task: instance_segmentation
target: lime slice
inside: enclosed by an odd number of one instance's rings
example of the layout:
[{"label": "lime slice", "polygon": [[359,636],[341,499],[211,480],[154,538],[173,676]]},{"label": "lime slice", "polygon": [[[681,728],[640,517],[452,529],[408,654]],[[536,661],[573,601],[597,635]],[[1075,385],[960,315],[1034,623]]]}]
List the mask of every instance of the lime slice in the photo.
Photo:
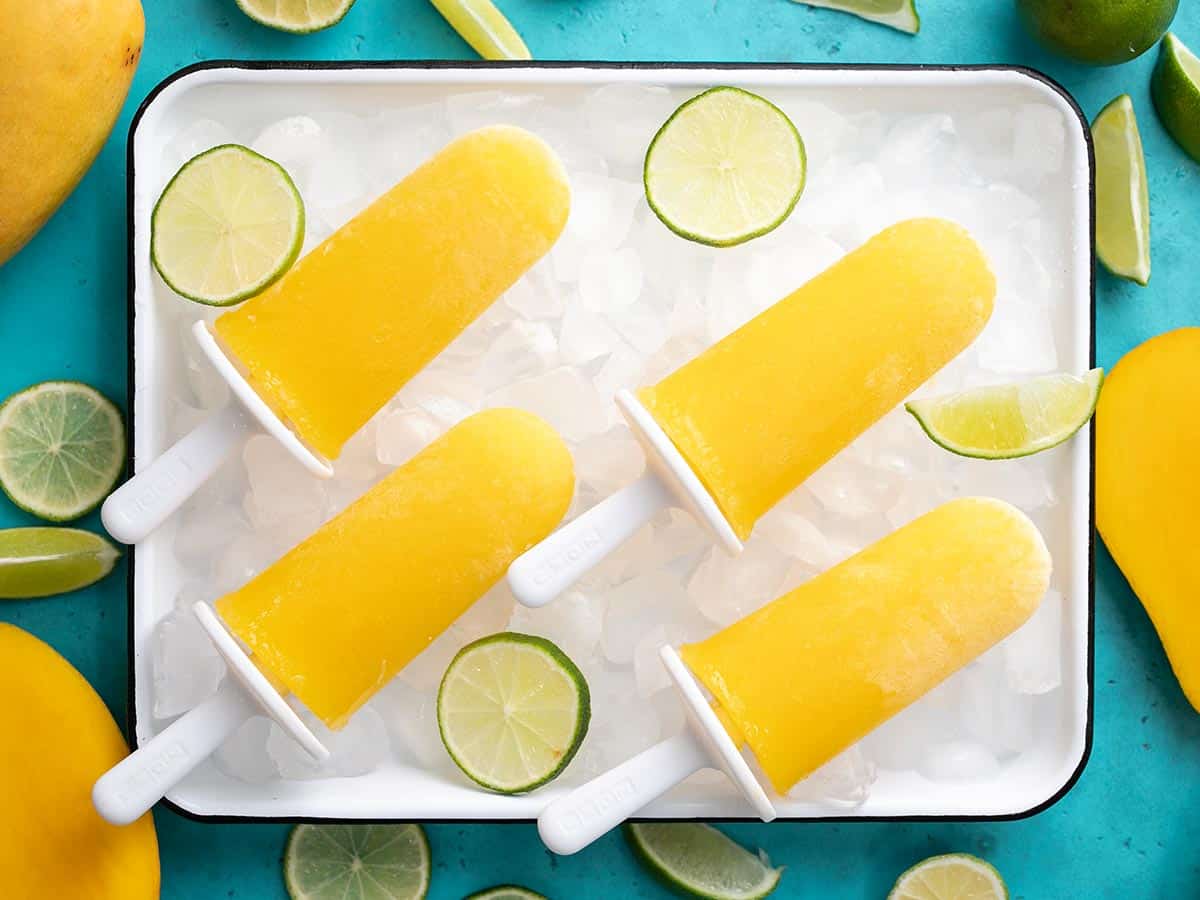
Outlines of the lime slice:
[{"label": "lime slice", "polygon": [[519,886],[509,885],[500,885],[468,896],[463,900],[547,900],[543,895]]},{"label": "lime slice", "polygon": [[766,99],[735,87],[714,87],[680,106],[654,136],[646,155],[643,174],[647,199],[652,209],[668,228],[684,238],[712,246],[732,246],[765,234],[780,225],[794,209],[805,185],[806,157],[802,139],[786,115]]},{"label": "lime slice", "polygon": [[984,387],[941,397],[910,401],[905,407],[917,420],[930,438],[945,449],[962,456],[989,459],[1008,459],[1026,456],[1061,444],[1077,432],[1092,417],[1099,394],[1104,370],[1096,368],[1081,378],[1062,373],[1035,378],[1021,383]]},{"label": "lime slice", "polygon": [[201,153],[183,165],[164,190],[155,207],[151,221],[151,251],[153,263],[167,284],[183,297],[208,305],[227,306],[259,293],[286,272],[298,257],[306,233],[303,203],[289,175],[280,165],[240,145],[222,145]]},{"label": "lime slice", "polygon": [[1155,107],[1166,130],[1193,160],[1200,162],[1200,60],[1173,34],[1168,34],[1162,44],[1162,49],[1151,79],[1151,92]]},{"label": "lime slice", "polygon": [[948,854],[929,858],[906,871],[899,879],[888,896],[888,900],[1008,900],[1008,891],[997,870],[986,862],[970,854]]},{"label": "lime slice", "polygon": [[354,4],[355,0],[236,0],[238,6],[250,18],[262,24],[278,30],[301,34],[313,32],[328,28],[340,22]]},{"label": "lime slice", "polygon": [[7,599],[44,597],[73,591],[92,584],[109,574],[120,555],[117,549],[101,536],[85,531],[67,528],[29,527],[0,530],[0,598]]},{"label": "lime slice", "polygon": [[557,646],[543,638],[508,632],[480,639],[464,647],[455,657],[442,679],[437,702],[437,717],[442,740],[452,759],[467,776],[489,790],[510,794],[531,790],[557,777],[575,755],[587,732],[590,715],[590,698],[587,683],[578,668]]},{"label": "lime slice", "polygon": [[920,19],[913,0],[795,0],[809,6],[833,9],[853,14],[861,18],[888,26],[910,34],[917,34],[920,28]]},{"label": "lime slice", "polygon": [[1096,167],[1096,247],[1099,258],[1114,275],[1146,286],[1150,277],[1150,222],[1149,199],[1143,150],[1132,103],[1129,95],[1123,95],[1110,102],[1097,116],[1092,126]]},{"label": "lime slice", "polygon": [[54,381],[37,384],[8,398],[0,408],[0,488],[23,510],[50,521],[66,521],[80,517],[98,506],[112,489],[125,464],[124,429],[120,413],[114,404],[94,389],[78,382]]},{"label": "lime slice", "polygon": [[508,20],[490,0],[431,0],[434,6],[459,35],[482,57],[489,60],[528,60],[532,57],[526,45]]},{"label": "lime slice", "polygon": [[284,879],[289,895],[296,900],[418,900],[425,897],[429,888],[431,864],[429,846],[423,830],[415,824],[385,825],[357,824],[302,824],[294,828],[287,843],[284,859]]},{"label": "lime slice", "polygon": [[698,823],[633,823],[626,826],[626,835],[637,856],[657,875],[670,885],[689,894],[713,900],[751,900],[767,896],[777,887],[783,868],[772,868],[765,853],[753,854],[711,826]]}]

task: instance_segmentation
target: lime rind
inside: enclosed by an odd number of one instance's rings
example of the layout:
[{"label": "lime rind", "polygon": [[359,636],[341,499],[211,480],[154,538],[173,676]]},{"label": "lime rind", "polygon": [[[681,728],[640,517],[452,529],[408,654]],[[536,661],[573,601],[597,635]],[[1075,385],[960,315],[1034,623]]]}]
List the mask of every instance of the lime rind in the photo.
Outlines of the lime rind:
[{"label": "lime rind", "polygon": [[76,381],[50,381],[36,384],[9,397],[0,406],[0,489],[15,505],[26,512],[52,522],[65,522],[82,517],[99,506],[111,491],[125,466],[125,428],[118,407],[93,387]]},{"label": "lime rind", "polygon": [[[288,20],[278,14],[272,15],[263,10],[264,3],[260,0],[234,0],[245,15],[258,23],[273,29],[293,34],[309,34],[330,28],[342,21],[354,4],[356,0],[325,0],[324,5],[330,9],[323,15],[315,15],[311,13],[312,2],[305,3],[310,12],[308,20],[302,23]],[[273,0],[277,11],[280,5],[280,0]]]},{"label": "lime rind", "polygon": [[547,900],[544,895],[519,886],[506,884],[496,886],[470,895],[463,900]]},{"label": "lime rind", "polygon": [[910,34],[916,35],[920,29],[920,17],[913,0],[858,0],[793,0],[804,5],[841,11]]},{"label": "lime rind", "polygon": [[[513,794],[529,792],[557,778],[576,755],[587,733],[590,721],[590,694],[586,679],[572,660],[553,643],[545,638],[513,632],[502,632],[475,641],[462,648],[452,660],[441,681],[437,701],[438,728],[444,747],[456,766],[469,778],[481,786],[496,793]],[[468,660],[497,646],[519,651],[532,651],[548,671],[557,674],[569,683],[575,702],[570,734],[554,735],[562,744],[550,746],[544,733],[533,738],[548,747],[547,753],[553,760],[537,771],[526,770],[523,777],[498,780],[493,771],[484,771],[482,766],[468,757],[468,748],[460,739],[460,732],[466,730],[451,723],[457,712],[451,695]],[[508,737],[516,749],[517,739],[505,721],[499,738]],[[493,707],[470,712],[487,716],[495,712]],[[500,675],[489,655],[490,673],[498,679]],[[474,688],[485,692],[489,686],[467,681]],[[498,763],[500,752],[491,752],[493,767]],[[523,765],[529,761],[517,750]],[[526,727],[525,735],[538,734]],[[501,747],[499,739],[492,746]]]},{"label": "lime rind", "polygon": [[489,0],[431,0],[433,5],[461,38],[485,60],[531,60],[531,54],[520,35],[500,10]]},{"label": "lime rind", "polygon": [[420,900],[429,892],[431,857],[427,838],[420,826],[413,824],[387,825],[363,824],[300,824],[293,829],[288,839],[284,855],[284,882],[290,897],[296,900]]},{"label": "lime rind", "polygon": [[639,860],[667,885],[689,895],[714,900],[759,900],[776,890],[784,868],[773,868],[765,852],[752,853],[712,826],[701,823],[658,823],[629,823],[624,828],[627,840]]},{"label": "lime rind", "polygon": [[[675,110],[654,136],[647,150],[643,165],[643,182],[648,205],[668,229],[687,240],[713,247],[729,247],[744,243],[773,231],[791,215],[803,194],[807,171],[807,155],[802,137],[787,115],[767,99],[736,87],[718,85],[688,100]],[[693,211],[676,210],[668,195],[678,191],[665,185],[658,168],[665,149],[705,142],[702,138],[692,141],[682,140],[672,134],[689,120],[706,114],[706,108],[720,103],[740,103],[767,115],[763,121],[770,121],[788,136],[789,148],[795,155],[794,183],[787,188],[785,202],[775,201],[773,210],[757,217],[758,221],[737,227],[702,225],[684,220],[693,218]],[[705,191],[701,205],[705,212],[712,212],[712,192]],[[696,220],[705,213],[694,214]]]},{"label": "lime rind", "polygon": [[[1044,376],[1023,383],[976,388],[953,395],[910,401],[904,405],[929,438],[944,449],[959,456],[992,460],[1021,458],[1059,446],[1077,433],[1093,417],[1103,380],[1103,369],[1090,370],[1082,379],[1064,374]],[[1058,426],[1047,430],[1034,429],[1022,444],[1002,447],[982,447],[951,438],[947,433],[945,412],[949,410],[952,415],[965,409],[972,413],[972,419],[977,423],[981,412],[992,413],[991,427],[998,432],[1001,418],[1007,420],[1002,424],[1026,425],[1031,417],[1026,412],[1036,413],[1045,407],[1041,394],[1056,387],[1073,390],[1086,389],[1084,398]]]},{"label": "lime rind", "polygon": [[1112,274],[1144,286],[1148,284],[1151,275],[1149,194],[1143,148],[1132,101],[1128,95],[1121,95],[1106,105],[1093,122],[1092,130],[1096,162],[1096,251],[1101,261]]},{"label": "lime rind", "polygon": [[[208,306],[223,307],[234,305],[262,292],[290,269],[300,255],[305,235],[305,211],[302,198],[289,173],[278,163],[242,145],[236,144],[223,144],[202,152],[184,163],[167,184],[156,203],[151,215],[151,259],[155,268],[168,286],[183,298]],[[221,292],[210,293],[185,283],[180,270],[193,261],[184,257],[189,251],[182,248],[189,242],[181,235],[172,235],[170,226],[162,218],[173,216],[173,208],[182,200],[179,196],[190,178],[196,177],[201,167],[216,165],[218,154],[236,154],[241,160],[254,161],[260,167],[253,177],[262,177],[262,181],[256,188],[282,189],[291,199],[288,241],[267,265],[261,266],[263,274],[256,278],[240,280],[234,288]]]},{"label": "lime rind", "polygon": [[120,551],[102,536],[78,529],[55,527],[28,527],[0,530],[0,599],[28,599],[52,596],[85,588],[107,576],[120,558]]},{"label": "lime rind", "polygon": [[1200,60],[1174,33],[1168,33],[1164,39],[1151,79],[1151,93],[1156,111],[1165,129],[1189,157],[1200,164]]},{"label": "lime rind", "polygon": [[937,884],[928,884],[931,877],[936,879],[942,870],[957,869],[964,873],[967,878],[975,882],[970,888],[982,888],[990,892],[990,897],[973,890],[969,895],[974,900],[1008,900],[1008,890],[998,871],[988,862],[970,854],[954,853],[931,857],[913,866],[902,874],[889,894],[887,900],[937,900],[952,895],[939,891]]}]

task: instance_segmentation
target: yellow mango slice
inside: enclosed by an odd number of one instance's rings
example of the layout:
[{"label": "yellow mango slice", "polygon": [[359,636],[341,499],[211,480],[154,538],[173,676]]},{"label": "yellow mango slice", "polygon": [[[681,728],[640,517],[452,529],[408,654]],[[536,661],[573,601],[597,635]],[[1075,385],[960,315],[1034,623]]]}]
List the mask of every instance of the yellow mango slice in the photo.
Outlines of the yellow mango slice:
[{"label": "yellow mango slice", "polygon": [[1196,398],[1200,395],[1200,328],[1184,328],[1155,337],[1129,352],[1114,368],[1103,386],[1096,414],[1096,511],[1098,528],[1103,540],[1152,620],[1182,688],[1192,706],[1200,710],[1200,428],[1200,418],[1195,413]]}]

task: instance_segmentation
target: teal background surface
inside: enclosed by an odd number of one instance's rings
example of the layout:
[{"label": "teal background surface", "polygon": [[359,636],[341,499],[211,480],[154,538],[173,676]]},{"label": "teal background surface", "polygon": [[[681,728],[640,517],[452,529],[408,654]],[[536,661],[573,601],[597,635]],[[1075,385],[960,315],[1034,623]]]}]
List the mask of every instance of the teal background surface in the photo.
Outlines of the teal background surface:
[{"label": "teal background surface", "polygon": [[[1175,682],[1150,623],[1102,545],[1097,556],[1095,736],[1090,762],[1078,784],[1061,802],[1030,820],[999,823],[825,824],[786,823],[726,826],[738,840],[764,848],[789,869],[776,896],[804,898],[884,898],[897,873],[928,854],[962,849],[985,856],[1003,872],[1015,898],[1185,898],[1200,893],[1200,865],[1192,823],[1200,798],[1200,722]],[[499,0],[537,57],[549,59],[873,63],[1013,63],[1036,67],[1064,84],[1090,117],[1120,92],[1133,95],[1148,159],[1154,232],[1153,281],[1143,290],[1100,273],[1097,284],[1097,362],[1109,368],[1130,348],[1163,330],[1200,323],[1200,257],[1195,250],[1200,214],[1200,170],[1170,141],[1153,113],[1147,85],[1156,50],[1125,66],[1093,70],[1058,60],[1036,48],[1019,29],[1011,0],[919,0],[923,30],[914,38],[838,13],[776,0]],[[424,0],[360,0],[341,24],[327,32],[299,38],[275,33],[246,20],[231,0],[146,0],[146,49],[117,129],[81,186],[30,246],[0,270],[0,397],[43,379],[84,379],[124,404],[126,385],[125,137],[132,113],[155,84],[179,68],[204,59],[470,59],[472,55]],[[610,835],[577,857],[558,859],[543,850],[531,825],[429,826],[435,868],[431,898],[458,898],[496,882],[519,882],[555,898],[667,897],[636,865],[619,835]],[[284,898],[279,862],[288,828],[279,825],[200,825],[159,809],[164,898]],[[127,672],[125,564],[112,577],[87,591],[47,601],[0,603],[0,616],[47,640],[77,666],[124,722]],[[1173,29],[1186,41],[1200,47],[1200,1],[1184,0]],[[31,524],[31,519],[0,501],[0,527]],[[98,530],[94,515],[82,524]]]}]

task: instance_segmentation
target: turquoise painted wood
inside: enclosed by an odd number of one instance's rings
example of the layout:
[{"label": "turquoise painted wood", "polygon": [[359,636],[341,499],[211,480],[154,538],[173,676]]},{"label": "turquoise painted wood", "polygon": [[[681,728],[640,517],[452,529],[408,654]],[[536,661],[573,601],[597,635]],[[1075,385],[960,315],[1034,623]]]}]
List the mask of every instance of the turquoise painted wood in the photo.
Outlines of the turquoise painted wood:
[{"label": "turquoise painted wood", "polygon": [[[1200,719],[1182,698],[1149,621],[1104,550],[1098,557],[1095,745],[1088,768],[1074,790],[1059,804],[1029,821],[987,824],[737,825],[728,831],[789,866],[778,897],[881,899],[900,870],[928,854],[959,849],[985,855],[1001,869],[1017,898],[1173,898],[1194,896],[1200,876],[1193,821],[1200,798]],[[1122,284],[1102,273],[1098,281],[1098,359],[1106,368],[1143,339],[1173,327],[1200,323],[1200,264],[1194,241],[1200,218],[1200,170],[1171,143],[1154,116],[1147,88],[1153,54],[1115,69],[1086,69],[1053,58],[1031,45],[1016,23],[1010,0],[920,0],[923,30],[915,39],[838,13],[776,0],[500,0],[537,57],[567,59],[951,63],[1016,63],[1036,67],[1064,83],[1090,117],[1119,92],[1133,95],[1148,155],[1154,231],[1154,275],[1148,290]],[[247,21],[231,0],[145,0],[148,24],[146,50],[121,122],[79,190],[27,249],[0,270],[0,397],[43,378],[75,378],[90,382],[123,403],[126,367],[124,147],[127,124],[137,104],[159,80],[182,66],[208,58],[304,59],[469,58],[470,53],[424,0],[360,0],[340,26],[306,38],[277,34]],[[531,826],[446,826],[429,827],[435,864],[432,898],[457,898],[495,882],[520,882],[556,898],[667,897],[638,867],[615,834],[576,857],[558,860],[543,851]],[[279,872],[286,827],[201,825],[159,811],[164,897],[185,900],[285,897]],[[106,583],[70,597],[0,605],[0,620],[16,623],[50,642],[85,674],[120,718],[124,716],[126,673],[124,565]],[[1185,2],[1174,27],[1184,40],[1200,46],[1200,4]],[[30,523],[28,517],[0,502],[0,527]]]}]

